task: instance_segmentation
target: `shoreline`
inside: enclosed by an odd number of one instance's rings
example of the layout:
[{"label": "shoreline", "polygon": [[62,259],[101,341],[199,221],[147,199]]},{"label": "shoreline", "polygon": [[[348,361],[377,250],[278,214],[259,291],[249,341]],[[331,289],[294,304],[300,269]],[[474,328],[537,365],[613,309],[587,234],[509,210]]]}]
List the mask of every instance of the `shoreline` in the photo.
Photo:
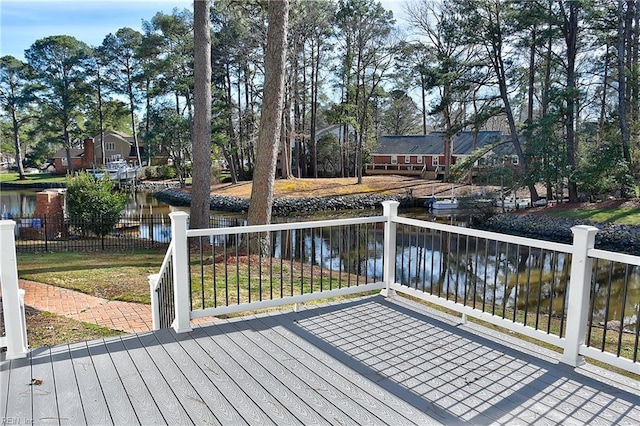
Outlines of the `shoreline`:
[{"label": "shoreline", "polygon": [[[596,235],[596,248],[635,255],[640,255],[640,226],[596,222],[580,219],[563,219],[539,214],[518,212],[496,214],[485,220],[474,224],[469,223],[469,228],[512,235],[570,244],[572,240],[571,227],[578,225],[589,225],[597,227],[600,231]],[[400,202],[400,207],[415,207],[415,198],[397,195],[368,194],[370,195],[356,195],[302,198],[275,198],[272,212],[274,216],[306,215],[320,212],[376,209],[381,207],[381,202],[387,200],[395,200]],[[225,212],[246,213],[249,206],[249,199],[239,197],[211,195],[210,209]],[[173,189],[169,189],[158,192],[154,195],[158,200],[179,206],[189,206],[191,198],[191,193]]]},{"label": "shoreline", "polygon": [[[326,211],[361,210],[380,208],[383,201],[392,200],[400,202],[401,206],[412,206],[413,199],[405,196],[385,194],[364,194],[360,195],[329,196],[325,197],[286,198],[278,197],[273,200],[272,214],[276,216],[285,216],[293,214],[311,214]],[[210,195],[210,210],[240,213],[248,212],[250,198],[216,195]],[[155,193],[154,197],[158,200],[174,206],[189,206],[191,201],[191,193],[174,189],[165,189]]]}]

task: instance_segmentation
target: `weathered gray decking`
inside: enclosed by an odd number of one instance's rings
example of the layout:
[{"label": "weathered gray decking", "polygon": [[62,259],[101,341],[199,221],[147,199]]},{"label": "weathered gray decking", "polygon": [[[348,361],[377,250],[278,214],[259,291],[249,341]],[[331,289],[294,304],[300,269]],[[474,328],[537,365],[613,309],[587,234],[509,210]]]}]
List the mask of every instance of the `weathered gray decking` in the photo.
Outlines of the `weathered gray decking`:
[{"label": "weathered gray decking", "polygon": [[476,326],[455,324],[456,320],[403,299],[386,300],[378,296],[306,309],[300,313],[277,313],[220,321],[195,328],[191,334],[177,335],[170,330],[33,350],[29,359],[1,363],[1,405],[3,421],[15,424],[86,424],[369,424],[608,424],[640,425],[640,382],[591,368],[572,369],[557,363],[555,354]]}]

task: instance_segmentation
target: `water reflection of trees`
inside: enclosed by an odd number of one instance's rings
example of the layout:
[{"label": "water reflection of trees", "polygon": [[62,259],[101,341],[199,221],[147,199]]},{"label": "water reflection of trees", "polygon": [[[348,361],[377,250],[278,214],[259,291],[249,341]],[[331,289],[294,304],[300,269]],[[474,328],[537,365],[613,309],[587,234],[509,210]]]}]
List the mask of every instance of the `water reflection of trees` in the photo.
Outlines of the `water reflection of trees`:
[{"label": "water reflection of trees", "polygon": [[[571,255],[566,253],[421,228],[401,227],[398,231],[398,254],[396,274],[397,281],[404,285],[516,321],[523,321],[528,325],[550,329],[552,324],[549,318],[556,318],[562,333],[566,300],[566,290],[569,280]],[[602,321],[606,318],[626,318],[635,321],[640,303],[640,269],[636,266],[623,264],[603,265],[601,260],[599,267],[594,266],[593,311],[593,321]]]},{"label": "water reflection of trees", "polygon": [[[539,327],[542,319],[547,329],[551,327],[549,318],[557,319],[561,328],[563,325],[571,256],[566,253],[428,229],[397,226],[396,281],[401,284],[491,313]],[[278,258],[293,271],[295,264],[305,264],[296,270],[296,278],[309,283],[311,287],[350,286],[358,283],[382,280],[383,258],[383,224],[356,224],[346,226],[274,231],[270,235],[274,258]],[[613,262],[594,261],[593,279],[591,284],[592,302],[590,313],[592,323],[614,319],[627,321],[637,315],[640,304],[640,267]],[[234,236],[228,236],[225,244],[231,248],[234,244]]]}]

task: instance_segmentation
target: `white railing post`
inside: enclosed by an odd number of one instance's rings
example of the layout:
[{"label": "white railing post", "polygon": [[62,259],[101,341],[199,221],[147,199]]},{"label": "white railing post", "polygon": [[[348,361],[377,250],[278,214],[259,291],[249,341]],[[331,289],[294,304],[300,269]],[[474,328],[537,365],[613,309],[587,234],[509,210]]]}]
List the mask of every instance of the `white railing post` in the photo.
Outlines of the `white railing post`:
[{"label": "white railing post", "polygon": [[0,260],[0,284],[2,287],[2,298],[7,350],[6,355],[6,359],[15,359],[25,357],[28,351],[25,317],[24,316],[23,300],[18,284],[17,260],[14,234],[16,222],[9,220],[0,220],[0,241],[2,241],[2,246]]},{"label": "white railing post", "polygon": [[173,271],[174,293],[175,317],[172,326],[177,333],[181,333],[188,332],[192,330],[190,323],[190,313],[191,309],[189,281],[187,226],[189,215],[185,212],[174,212],[169,214],[171,222],[173,245]]},{"label": "white railing post", "polygon": [[592,270],[592,262],[588,255],[588,251],[594,247],[596,234],[599,229],[592,226],[580,225],[571,228],[573,235],[573,245],[572,260],[568,290],[567,321],[563,355],[561,356],[560,361],[575,367],[584,363],[584,359],[579,353],[580,348],[584,343],[587,320]]},{"label": "white railing post", "polygon": [[160,328],[159,295],[157,291],[156,292],[158,281],[160,278],[161,274],[153,274],[148,276],[149,285],[150,289],[151,309],[152,321],[152,330],[159,330]]},{"label": "white railing post", "polygon": [[396,253],[396,225],[393,221],[397,215],[399,203],[396,201],[382,201],[383,211],[383,216],[387,217],[384,227],[384,243],[383,266],[383,280],[386,286],[386,288],[382,290],[380,294],[386,297],[395,296],[395,291],[390,288],[391,284],[395,283]]}]

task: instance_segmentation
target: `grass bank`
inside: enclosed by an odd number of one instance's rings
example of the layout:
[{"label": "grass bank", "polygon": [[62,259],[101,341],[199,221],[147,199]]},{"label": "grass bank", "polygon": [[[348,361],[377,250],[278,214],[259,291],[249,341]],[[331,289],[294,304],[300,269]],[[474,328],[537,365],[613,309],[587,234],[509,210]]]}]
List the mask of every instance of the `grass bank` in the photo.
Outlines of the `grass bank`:
[{"label": "grass bank", "polygon": [[35,173],[26,175],[26,179],[22,180],[19,179],[19,173],[0,173],[0,183],[10,183],[14,185],[23,185],[26,187],[30,185],[35,184],[66,183],[66,175],[53,175],[49,173]]},{"label": "grass bank", "polygon": [[148,275],[157,273],[159,269],[165,254],[164,250],[141,250],[118,252],[104,252],[78,253],[66,252],[30,254],[22,253],[18,255],[18,273],[20,278],[52,285],[82,292],[86,294],[107,299],[150,304]]},{"label": "grass bank", "polygon": [[640,225],[640,208],[636,207],[600,207],[602,208],[564,209],[549,209],[548,216],[573,219],[587,220],[595,222],[607,222],[631,225]]}]

